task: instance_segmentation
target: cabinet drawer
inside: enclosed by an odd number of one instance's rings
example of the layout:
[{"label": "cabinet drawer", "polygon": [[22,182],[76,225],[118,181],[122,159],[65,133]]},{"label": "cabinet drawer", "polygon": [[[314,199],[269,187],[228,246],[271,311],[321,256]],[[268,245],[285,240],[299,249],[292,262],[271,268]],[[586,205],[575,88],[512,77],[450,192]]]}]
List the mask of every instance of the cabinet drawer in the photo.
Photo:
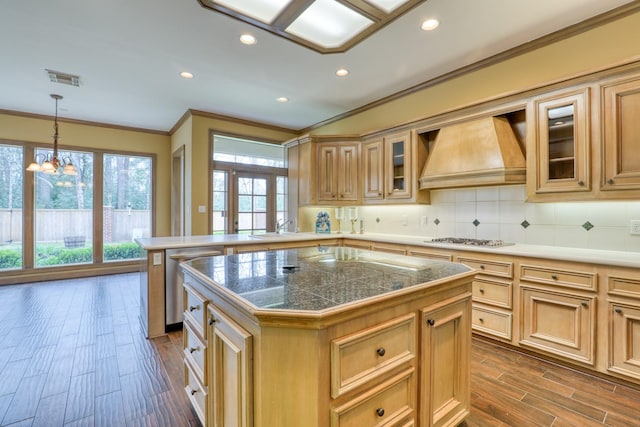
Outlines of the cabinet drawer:
[{"label": "cabinet drawer", "polygon": [[406,251],[404,247],[405,246],[400,246],[383,244],[373,243],[371,246],[371,250],[374,251],[379,251],[389,253],[402,255],[406,255]]},{"label": "cabinet drawer", "polygon": [[513,277],[513,263],[511,262],[488,260],[464,257],[458,257],[458,262],[462,263],[470,267],[479,271],[480,273],[493,276],[511,278]]},{"label": "cabinet drawer", "polygon": [[193,328],[188,320],[183,323],[184,358],[189,360],[194,373],[198,378],[201,384],[206,385],[206,356],[205,358],[206,350],[206,346],[197,334],[193,330]]},{"label": "cabinet drawer", "polygon": [[608,285],[608,289],[610,294],[614,295],[630,297],[636,298],[640,298],[640,280],[628,277],[614,276],[607,276]]},{"label": "cabinet drawer", "polygon": [[506,312],[488,309],[488,308],[478,306],[474,306],[472,309],[472,329],[477,332],[479,332],[508,340],[512,340],[512,314]]},{"label": "cabinet drawer", "polygon": [[447,261],[452,261],[452,255],[446,254],[435,253],[423,250],[417,249],[407,249],[407,255],[412,256],[431,259]]},{"label": "cabinet drawer", "polygon": [[206,420],[207,395],[206,390],[197,379],[197,378],[188,362],[186,362],[184,366],[185,372],[185,391],[197,414],[202,424],[206,426],[207,425]]},{"label": "cabinet drawer", "polygon": [[503,282],[488,280],[481,278],[476,278],[472,283],[473,302],[480,302],[510,309],[512,308],[512,282]]},{"label": "cabinet drawer", "polygon": [[411,360],[416,357],[416,316],[414,312],[373,327],[331,341],[331,396],[335,398]]},{"label": "cabinet drawer", "polygon": [[392,426],[404,426],[408,424],[408,417],[414,418],[416,397],[415,370],[411,368],[375,387],[368,389],[365,393],[337,408],[333,408],[331,414],[331,427]]},{"label": "cabinet drawer", "polygon": [[597,277],[595,273],[587,272],[574,271],[537,266],[525,265],[521,265],[520,275],[520,279],[538,283],[551,284],[559,286],[592,290],[596,291],[597,281]]},{"label": "cabinet drawer", "polygon": [[[184,286],[184,317],[189,320],[197,333],[202,337],[204,337],[205,324],[206,320],[206,311],[207,299],[185,281]],[[187,275],[184,280],[188,280]]]}]

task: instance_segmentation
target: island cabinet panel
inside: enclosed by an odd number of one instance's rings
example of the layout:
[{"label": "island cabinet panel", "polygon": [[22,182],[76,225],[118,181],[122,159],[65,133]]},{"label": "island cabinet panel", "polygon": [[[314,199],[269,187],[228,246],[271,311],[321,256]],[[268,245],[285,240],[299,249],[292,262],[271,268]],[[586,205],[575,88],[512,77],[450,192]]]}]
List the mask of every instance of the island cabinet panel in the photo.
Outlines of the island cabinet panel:
[{"label": "island cabinet panel", "polygon": [[471,330],[470,326],[471,300],[468,296],[454,302],[450,301],[423,309],[421,316],[421,378],[419,392],[419,397],[422,404],[421,415],[421,425],[436,427],[447,426],[455,426],[462,422],[470,410],[470,374]]},{"label": "island cabinet panel", "polygon": [[253,426],[252,386],[252,335],[250,334],[213,306],[209,305],[208,310],[208,341],[210,349],[208,353],[208,363],[210,367],[208,372],[209,402],[208,414],[211,420],[205,425],[248,427]]}]

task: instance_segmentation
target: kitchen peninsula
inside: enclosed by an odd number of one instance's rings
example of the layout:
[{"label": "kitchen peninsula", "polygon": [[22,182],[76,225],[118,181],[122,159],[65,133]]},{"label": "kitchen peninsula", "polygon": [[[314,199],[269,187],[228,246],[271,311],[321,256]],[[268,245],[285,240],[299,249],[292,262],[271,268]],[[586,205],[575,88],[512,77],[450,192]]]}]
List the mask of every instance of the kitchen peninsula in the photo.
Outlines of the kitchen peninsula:
[{"label": "kitchen peninsula", "polygon": [[204,425],[273,426],[349,426],[382,425],[407,426],[458,425],[468,413],[471,325],[471,284],[476,271],[461,264],[341,247],[320,247],[278,250],[199,258],[181,263],[184,274],[184,299],[185,389]]}]

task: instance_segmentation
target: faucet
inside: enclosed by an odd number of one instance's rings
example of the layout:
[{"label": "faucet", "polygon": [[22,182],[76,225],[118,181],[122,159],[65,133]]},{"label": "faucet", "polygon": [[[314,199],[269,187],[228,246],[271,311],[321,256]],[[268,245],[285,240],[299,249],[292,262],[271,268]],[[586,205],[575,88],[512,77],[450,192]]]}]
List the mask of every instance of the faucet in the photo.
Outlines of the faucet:
[{"label": "faucet", "polygon": [[290,224],[295,226],[295,218],[294,220],[284,219],[281,225],[279,218],[276,222],[276,233],[281,234],[285,228],[286,226]]}]

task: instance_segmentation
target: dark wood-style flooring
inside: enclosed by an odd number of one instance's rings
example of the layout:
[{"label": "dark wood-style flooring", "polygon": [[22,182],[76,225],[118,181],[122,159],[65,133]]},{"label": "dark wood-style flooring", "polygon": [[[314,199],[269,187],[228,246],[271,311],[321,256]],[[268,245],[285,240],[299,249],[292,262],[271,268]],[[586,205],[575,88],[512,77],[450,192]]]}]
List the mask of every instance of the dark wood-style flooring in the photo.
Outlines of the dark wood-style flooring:
[{"label": "dark wood-style flooring", "polygon": [[[0,426],[196,426],[200,424],[184,393],[183,384],[181,331],[150,341],[143,337],[138,321],[139,303],[139,274],[124,274],[112,276],[5,286],[0,286]],[[635,389],[568,369],[474,338],[472,358],[472,412],[462,426],[640,426],[640,388]]]}]

